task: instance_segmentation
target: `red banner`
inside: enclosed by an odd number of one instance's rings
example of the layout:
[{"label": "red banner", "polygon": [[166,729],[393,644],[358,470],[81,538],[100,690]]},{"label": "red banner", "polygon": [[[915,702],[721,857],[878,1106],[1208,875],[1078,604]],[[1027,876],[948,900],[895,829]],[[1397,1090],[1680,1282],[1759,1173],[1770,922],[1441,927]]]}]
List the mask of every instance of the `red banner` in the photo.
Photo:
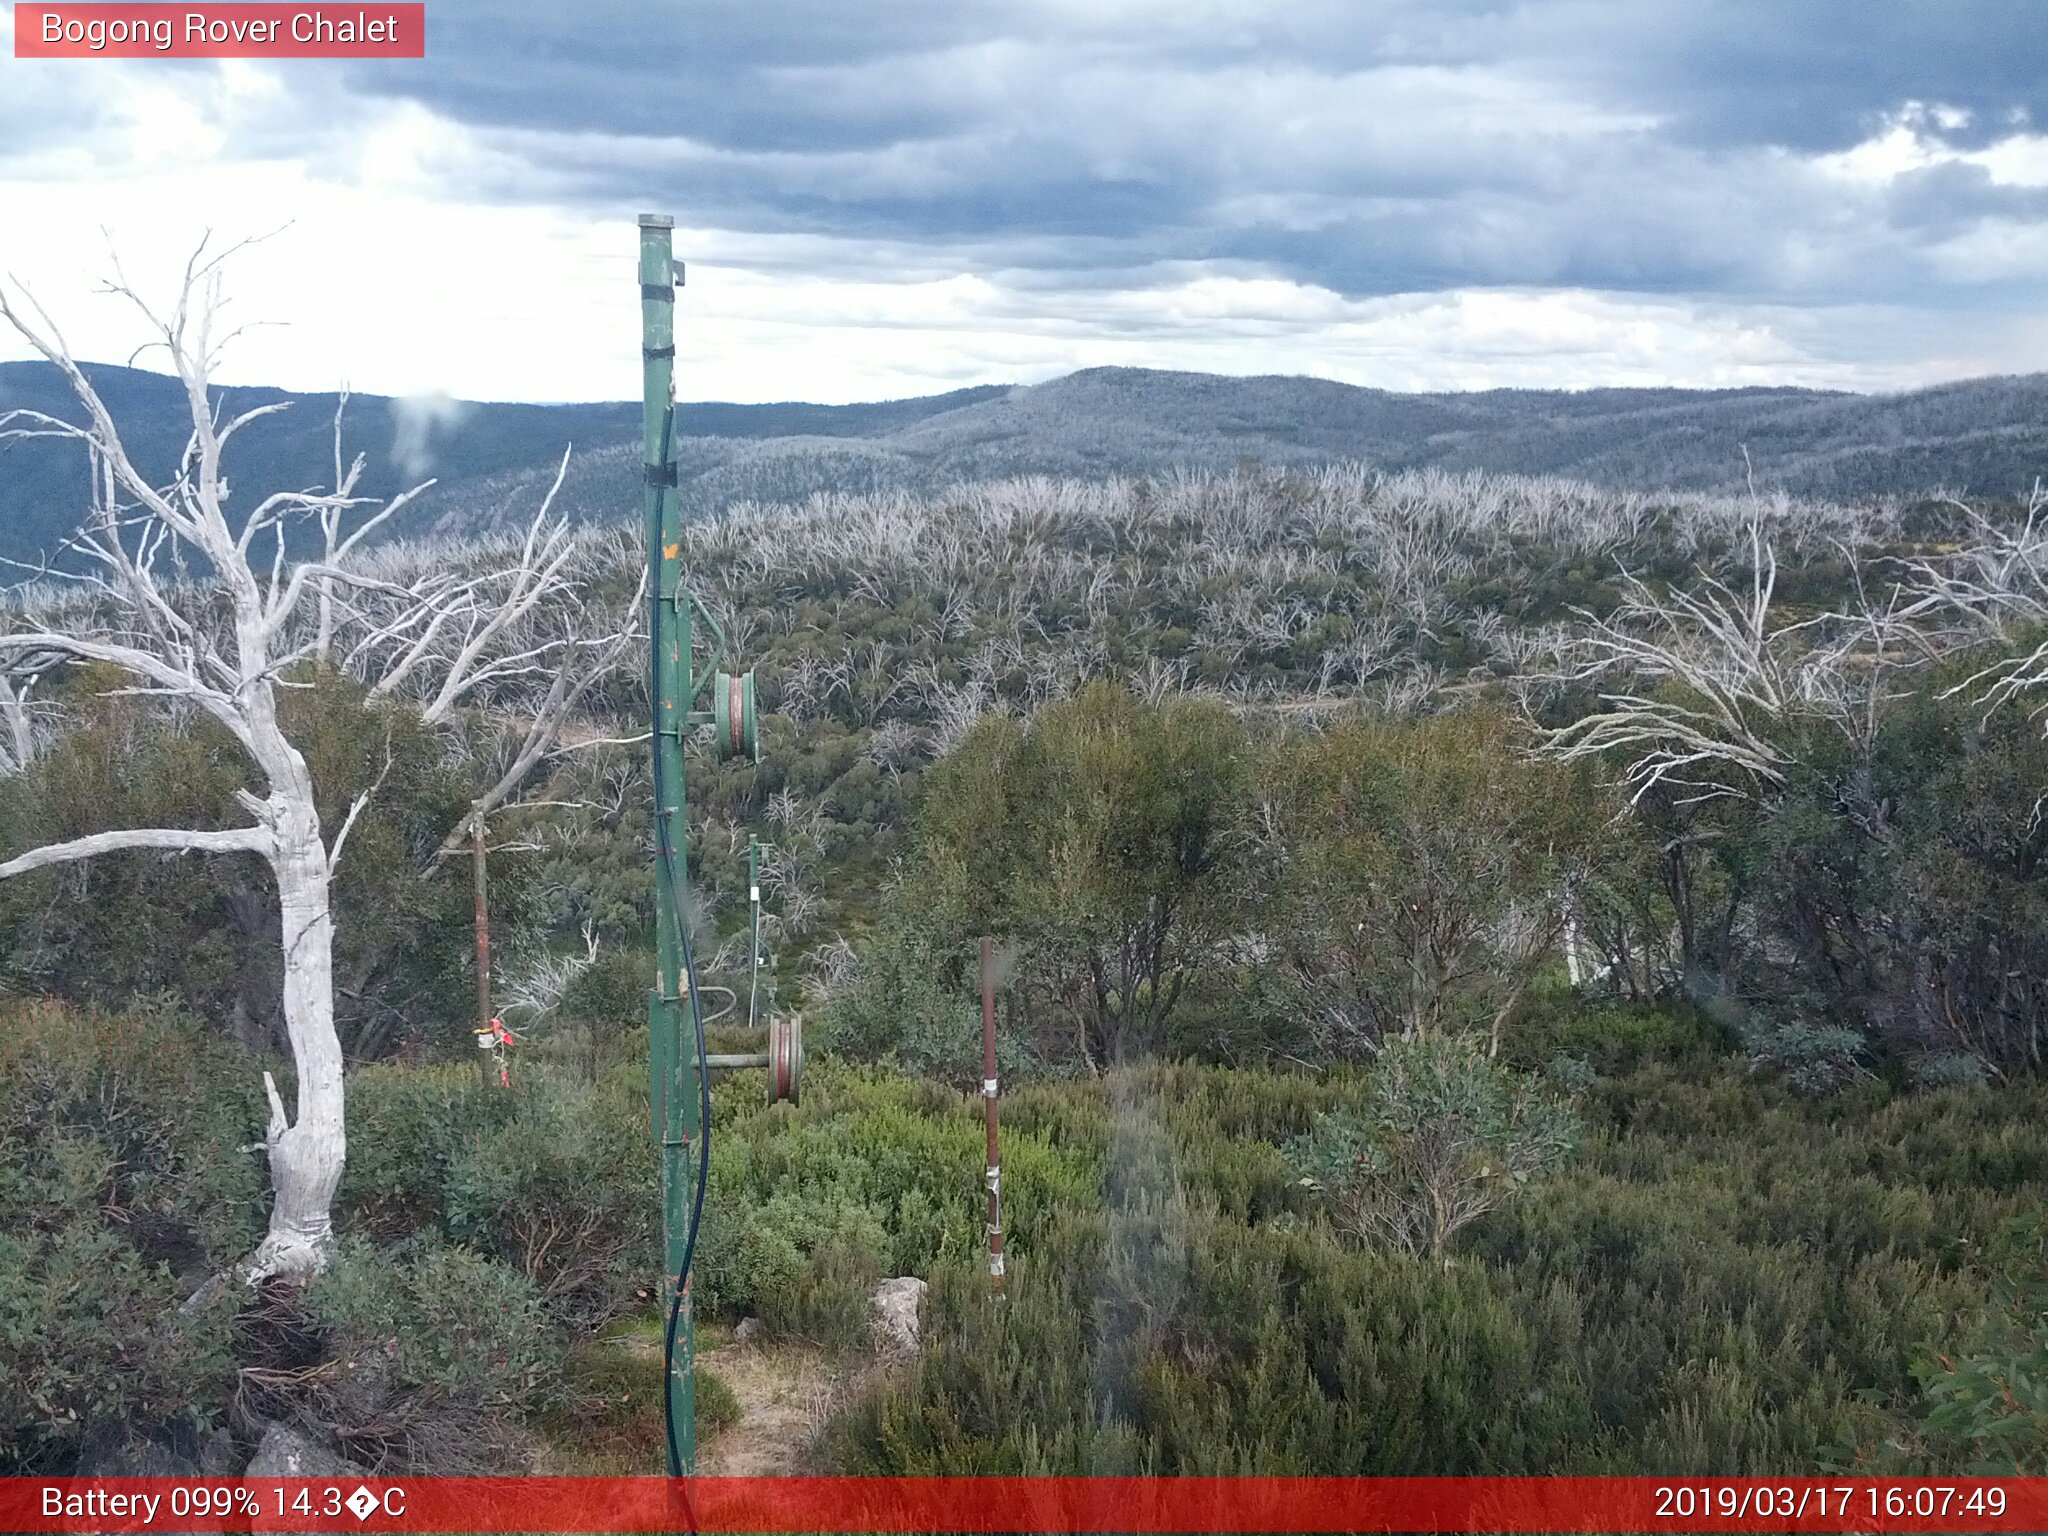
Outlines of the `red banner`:
[{"label": "red banner", "polygon": [[345,3],[203,3],[194,4],[130,3],[14,4],[14,52],[20,58],[423,58],[425,54],[425,4],[361,0]]},{"label": "red banner", "polygon": [[0,1479],[0,1530],[12,1532],[987,1532],[1129,1533],[1290,1532],[2015,1532],[2048,1530],[2048,1479],[1458,1478],[514,1478],[484,1479]]}]

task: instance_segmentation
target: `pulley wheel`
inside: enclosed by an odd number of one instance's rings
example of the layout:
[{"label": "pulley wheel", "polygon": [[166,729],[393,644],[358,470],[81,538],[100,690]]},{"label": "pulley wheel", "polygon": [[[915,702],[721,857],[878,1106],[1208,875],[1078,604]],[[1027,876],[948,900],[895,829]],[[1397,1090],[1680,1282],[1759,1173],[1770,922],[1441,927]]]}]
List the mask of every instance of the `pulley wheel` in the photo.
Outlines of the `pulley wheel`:
[{"label": "pulley wheel", "polygon": [[712,691],[714,749],[720,759],[744,758],[758,763],[760,756],[759,729],[754,672],[738,673],[719,672],[714,675]]},{"label": "pulley wheel", "polygon": [[772,1016],[768,1023],[768,1073],[767,1101],[771,1104],[779,1102],[798,1103],[804,1062],[801,1015]]}]

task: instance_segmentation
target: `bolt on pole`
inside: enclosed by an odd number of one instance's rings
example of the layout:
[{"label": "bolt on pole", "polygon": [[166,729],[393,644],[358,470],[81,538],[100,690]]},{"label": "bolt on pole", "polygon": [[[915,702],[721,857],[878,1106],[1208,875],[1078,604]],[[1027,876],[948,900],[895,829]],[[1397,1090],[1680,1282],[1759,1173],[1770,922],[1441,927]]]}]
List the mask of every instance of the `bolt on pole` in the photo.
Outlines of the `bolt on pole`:
[{"label": "bolt on pole", "polygon": [[671,1393],[682,1473],[695,1473],[694,1310],[683,1269],[701,1115],[694,1038],[684,1028],[688,994],[679,924],[687,918],[687,830],[683,748],[694,695],[691,673],[691,603],[680,582],[681,516],[677,489],[674,409],[675,275],[672,253],[673,219],[659,214],[639,218],[646,532],[655,628],[659,638],[651,669],[654,720],[652,747],[660,792],[655,810],[657,976],[650,1006],[650,1081],[652,1130],[660,1146],[665,1302],[683,1287],[667,1390]]}]

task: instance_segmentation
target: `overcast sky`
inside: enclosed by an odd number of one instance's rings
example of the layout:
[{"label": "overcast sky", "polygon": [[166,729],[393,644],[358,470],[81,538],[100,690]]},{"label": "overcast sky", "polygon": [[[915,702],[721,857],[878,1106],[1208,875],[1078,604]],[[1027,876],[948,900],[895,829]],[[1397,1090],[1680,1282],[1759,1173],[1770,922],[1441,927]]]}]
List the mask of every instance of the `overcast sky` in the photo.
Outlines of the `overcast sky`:
[{"label": "overcast sky", "polygon": [[619,399],[637,394],[636,212],[672,212],[691,274],[682,309],[682,393],[691,398],[857,400],[1050,377],[1097,363],[1322,376],[1395,390],[1778,383],[1882,390],[2048,363],[2048,17],[2032,2],[1569,0],[1540,4],[1255,0],[430,0],[423,62],[17,61],[0,7],[0,268],[28,282],[86,356],[122,361],[139,337],[92,283],[117,254],[132,279],[157,291],[206,226],[235,237],[288,226],[233,266],[235,315],[255,323],[228,358],[232,381],[490,399]]}]

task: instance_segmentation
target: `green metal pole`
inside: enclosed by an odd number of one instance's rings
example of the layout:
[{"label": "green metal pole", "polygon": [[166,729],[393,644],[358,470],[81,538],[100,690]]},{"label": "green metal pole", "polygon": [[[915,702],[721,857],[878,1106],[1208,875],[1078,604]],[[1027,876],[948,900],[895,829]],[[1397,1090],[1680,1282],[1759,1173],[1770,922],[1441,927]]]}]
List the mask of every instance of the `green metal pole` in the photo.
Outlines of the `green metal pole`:
[{"label": "green metal pole", "polygon": [[658,970],[650,1008],[651,1125],[660,1148],[666,1298],[684,1283],[670,1383],[682,1472],[695,1472],[694,1325],[691,1297],[681,1276],[695,1179],[696,1141],[701,1128],[694,1034],[686,1027],[687,987],[678,924],[686,918],[687,856],[683,746],[695,690],[691,673],[691,603],[681,584],[679,549],[681,521],[675,471],[673,219],[658,214],[639,218],[643,346],[643,407],[646,523],[651,582],[661,640],[652,667],[655,721],[652,745],[660,794],[655,809]]}]

